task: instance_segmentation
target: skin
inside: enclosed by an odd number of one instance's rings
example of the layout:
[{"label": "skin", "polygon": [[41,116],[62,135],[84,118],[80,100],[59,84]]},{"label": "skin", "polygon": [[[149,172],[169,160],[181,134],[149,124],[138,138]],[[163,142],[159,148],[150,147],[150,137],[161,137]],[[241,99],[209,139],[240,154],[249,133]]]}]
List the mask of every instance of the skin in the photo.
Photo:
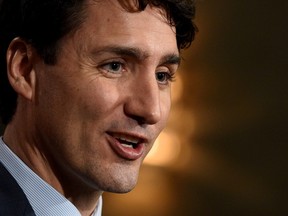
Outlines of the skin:
[{"label": "skin", "polygon": [[[60,50],[57,56],[57,63],[53,65],[46,65],[31,46],[19,38],[14,39],[7,52],[8,77],[12,86],[18,94],[18,104],[16,113],[12,121],[7,127],[4,134],[4,140],[11,149],[37,174],[72,202],[83,215],[90,215],[103,191],[122,193],[132,190],[136,184],[140,167],[144,158],[152,147],[153,143],[166,124],[170,108],[170,78],[178,68],[179,60],[179,55],[176,43],[175,30],[171,27],[160,9],[148,7],[143,12],[131,13],[124,10],[117,1],[97,1],[88,0],[86,21],[77,30],[67,35],[60,41]],[[111,147],[111,141],[116,134],[139,140],[143,143],[143,152],[139,158],[130,160],[119,156]]]}]

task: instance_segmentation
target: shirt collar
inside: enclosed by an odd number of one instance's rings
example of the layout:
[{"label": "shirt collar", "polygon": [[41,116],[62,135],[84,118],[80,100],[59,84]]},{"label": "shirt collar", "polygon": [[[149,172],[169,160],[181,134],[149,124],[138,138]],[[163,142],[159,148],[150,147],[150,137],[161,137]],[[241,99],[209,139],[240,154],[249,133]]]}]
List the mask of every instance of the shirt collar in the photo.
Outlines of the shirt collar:
[{"label": "shirt collar", "polygon": [[[66,216],[81,216],[81,215],[77,208],[68,200],[51,186],[42,179],[31,170],[18,156],[13,153],[3,141],[0,137],[0,161],[15,179],[24,192],[36,215],[47,216],[53,216],[57,215]],[[100,197],[98,203],[97,207],[94,212],[92,216],[101,216],[102,208],[102,197]]]}]

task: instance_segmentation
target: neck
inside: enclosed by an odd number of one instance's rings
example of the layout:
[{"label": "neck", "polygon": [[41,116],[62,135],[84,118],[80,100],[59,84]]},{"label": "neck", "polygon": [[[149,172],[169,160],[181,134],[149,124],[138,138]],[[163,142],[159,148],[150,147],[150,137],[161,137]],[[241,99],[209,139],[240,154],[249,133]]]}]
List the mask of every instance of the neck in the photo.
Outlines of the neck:
[{"label": "neck", "polygon": [[65,197],[73,203],[80,212],[82,216],[91,215],[94,211],[97,205],[99,198],[103,192],[101,191],[95,190],[95,188],[90,187],[80,177],[75,179],[75,175],[68,171],[64,174],[62,169],[52,160],[50,156],[44,153],[40,143],[32,136],[34,128],[22,122],[26,121],[17,121],[16,116],[11,123],[6,128],[4,132],[3,139],[10,149],[32,170],[40,177],[54,188]]}]

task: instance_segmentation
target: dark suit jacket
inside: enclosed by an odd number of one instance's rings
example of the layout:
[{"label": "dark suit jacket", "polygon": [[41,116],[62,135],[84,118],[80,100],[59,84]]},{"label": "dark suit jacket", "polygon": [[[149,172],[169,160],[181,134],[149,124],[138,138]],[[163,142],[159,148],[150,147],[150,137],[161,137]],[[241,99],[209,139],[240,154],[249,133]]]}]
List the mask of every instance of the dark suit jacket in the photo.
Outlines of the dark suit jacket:
[{"label": "dark suit jacket", "polygon": [[29,202],[24,193],[16,181],[6,169],[0,161],[0,216],[35,216],[35,214]]}]

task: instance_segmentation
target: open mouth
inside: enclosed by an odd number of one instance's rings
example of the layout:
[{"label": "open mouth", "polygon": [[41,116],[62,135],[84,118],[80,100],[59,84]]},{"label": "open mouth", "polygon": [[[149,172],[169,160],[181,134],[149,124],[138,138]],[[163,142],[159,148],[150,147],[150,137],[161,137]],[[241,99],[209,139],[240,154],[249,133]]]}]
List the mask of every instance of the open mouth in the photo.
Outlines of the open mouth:
[{"label": "open mouth", "polygon": [[122,158],[130,160],[135,160],[141,157],[145,150],[144,139],[138,137],[125,134],[117,133],[109,133],[109,138],[108,136],[110,146],[116,154]]}]

